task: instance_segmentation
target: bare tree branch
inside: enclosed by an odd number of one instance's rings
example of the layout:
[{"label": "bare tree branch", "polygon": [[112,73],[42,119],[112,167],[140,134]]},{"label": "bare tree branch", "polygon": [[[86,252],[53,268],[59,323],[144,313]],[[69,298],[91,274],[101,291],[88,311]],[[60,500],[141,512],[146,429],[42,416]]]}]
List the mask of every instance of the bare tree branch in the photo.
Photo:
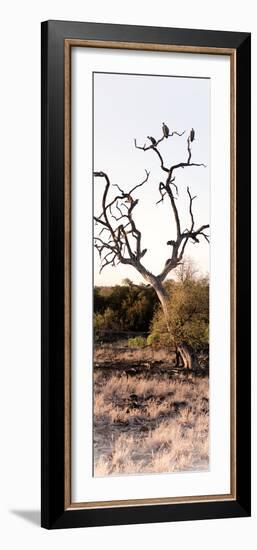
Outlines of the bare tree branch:
[{"label": "bare tree branch", "polygon": [[[133,193],[148,181],[150,173],[145,169],[146,175],[141,182],[133,186],[129,191],[125,191],[119,184],[113,184],[112,188],[116,187],[119,193],[113,198],[108,200],[110,187],[110,180],[105,172],[94,172],[94,177],[105,178],[105,187],[102,198],[102,211],[99,216],[94,217],[95,222],[103,226],[99,234],[107,231],[107,240],[100,242],[100,238],[96,237],[95,244],[101,258],[101,270],[107,265],[120,263],[132,265],[141,273],[146,280],[163,282],[171,270],[180,265],[188,242],[199,243],[199,237],[203,237],[209,243],[209,237],[206,232],[210,225],[203,225],[196,229],[193,211],[193,202],[196,196],[192,196],[188,186],[187,191],[189,202],[190,229],[181,230],[180,214],[177,203],[178,187],[175,183],[174,172],[180,168],[197,167],[206,167],[203,163],[192,162],[192,143],[194,139],[194,132],[191,131],[187,139],[187,160],[168,167],[158,146],[166,139],[175,136],[182,137],[186,131],[180,132],[175,131],[156,139],[152,136],[148,136],[150,144],[141,146],[134,140],[135,147],[145,152],[152,150],[158,157],[162,171],[166,173],[166,180],[160,182],[158,187],[160,198],[155,204],[163,203],[167,196],[171,206],[172,218],[176,228],[176,238],[168,240],[167,245],[172,247],[172,252],[159,275],[154,275],[142,265],[141,258],[146,254],[147,250],[141,248],[142,235],[133,218],[134,210],[138,203],[138,199],[133,198]],[[115,214],[113,210],[114,206],[119,214]],[[177,197],[174,196],[175,189]]]},{"label": "bare tree branch", "polygon": [[[159,158],[161,163],[161,169],[168,173],[172,176],[174,171],[180,168],[185,168],[189,166],[200,167],[206,167],[206,165],[202,163],[191,163],[192,152],[191,149],[191,139],[189,134],[187,140],[187,144],[188,158],[186,162],[182,162],[174,165],[169,168],[164,164],[164,160],[157,146],[166,138],[163,136],[159,139],[155,141],[155,146],[152,142],[148,147],[145,143],[142,147],[138,145],[136,139],[134,139],[135,148],[145,151],[153,150]],[[168,137],[172,137],[175,135],[182,137],[185,133],[185,130],[181,133],[174,131],[175,132],[169,133]]]},{"label": "bare tree branch", "polygon": [[[116,184],[111,187],[117,187],[120,194],[116,195],[111,201],[108,201],[110,186],[110,180],[105,172],[94,172],[94,176],[105,180],[105,186],[102,198],[102,211],[98,216],[94,216],[95,223],[103,226],[98,237],[94,237],[95,243],[95,247],[98,251],[101,261],[100,272],[108,265],[120,263],[132,265],[138,269],[144,272],[144,267],[140,265],[140,259],[146,254],[146,249],[141,250],[141,232],[137,227],[133,217],[133,212],[138,203],[138,199],[133,198],[133,193],[147,182],[151,173],[145,170],[146,174],[143,180],[126,191]],[[107,231],[106,241],[99,236],[105,231]],[[114,207],[119,212],[118,217],[113,211]],[[121,211],[124,206],[126,211]],[[117,226],[115,222],[121,222]]]},{"label": "bare tree branch", "polygon": [[152,150],[156,153],[159,158],[161,163],[161,167],[165,172],[169,172],[169,168],[168,168],[164,165],[164,161],[162,156],[158,149],[157,150],[157,146],[164,138],[164,137],[159,140],[158,141],[156,146],[151,145],[147,147],[146,145],[142,146],[137,145],[137,143],[136,139],[134,139],[134,143],[136,148],[141,150],[146,151]]}]

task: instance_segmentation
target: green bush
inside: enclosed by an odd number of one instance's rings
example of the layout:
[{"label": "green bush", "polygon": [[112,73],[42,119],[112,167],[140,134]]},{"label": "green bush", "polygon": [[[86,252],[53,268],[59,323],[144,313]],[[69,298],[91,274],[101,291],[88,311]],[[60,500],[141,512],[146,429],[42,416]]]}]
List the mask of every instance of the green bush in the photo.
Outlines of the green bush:
[{"label": "green bush", "polygon": [[141,348],[146,346],[147,344],[147,340],[145,337],[141,336],[136,336],[138,337],[130,338],[128,340],[128,346],[131,348]]},{"label": "green bush", "polygon": [[209,339],[209,287],[207,279],[199,279],[195,280],[189,280],[175,283],[170,293],[170,301],[168,307],[170,334],[168,331],[166,322],[160,305],[154,316],[151,325],[151,331],[147,341],[153,346],[170,345],[178,345],[182,342],[189,344],[195,349],[200,349],[208,345]]},{"label": "green bush", "polygon": [[167,333],[167,329],[165,325],[163,332],[158,332],[158,327],[157,329],[153,329],[152,331],[147,338],[147,345],[151,346],[151,347],[156,349],[166,347],[164,348],[170,347],[174,347],[174,345],[172,346],[172,341],[170,336],[171,335]]}]

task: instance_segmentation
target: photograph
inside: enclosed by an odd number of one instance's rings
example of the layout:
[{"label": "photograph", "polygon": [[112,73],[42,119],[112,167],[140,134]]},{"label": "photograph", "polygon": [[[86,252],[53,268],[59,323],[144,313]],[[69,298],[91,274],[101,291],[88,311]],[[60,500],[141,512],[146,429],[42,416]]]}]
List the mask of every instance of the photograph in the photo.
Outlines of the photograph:
[{"label": "photograph", "polygon": [[93,477],[209,471],[210,464],[209,403],[209,292],[211,235],[210,212],[210,163],[211,120],[210,112],[211,78],[189,76],[94,72],[93,77],[93,241],[92,246],[93,270]]},{"label": "photograph", "polygon": [[250,298],[250,33],[53,20],[42,23],[42,383],[42,484],[42,526],[48,529],[136,524],[244,517],[251,515]]}]

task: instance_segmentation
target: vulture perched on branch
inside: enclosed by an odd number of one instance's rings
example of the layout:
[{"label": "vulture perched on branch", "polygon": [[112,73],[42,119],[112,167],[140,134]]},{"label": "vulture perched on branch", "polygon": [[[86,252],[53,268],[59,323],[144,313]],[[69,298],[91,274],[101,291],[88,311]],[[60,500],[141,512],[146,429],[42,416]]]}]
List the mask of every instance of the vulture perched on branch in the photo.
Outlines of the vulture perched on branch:
[{"label": "vulture perched on branch", "polygon": [[195,138],[195,132],[193,128],[192,127],[190,134],[190,141],[193,142]]},{"label": "vulture perched on branch", "polygon": [[167,125],[163,122],[162,127],[163,133],[165,138],[168,138],[169,136],[169,129]]},{"label": "vulture perched on branch", "polygon": [[157,144],[157,142],[154,137],[150,136],[147,136],[148,138],[151,142],[153,146],[156,146]]}]

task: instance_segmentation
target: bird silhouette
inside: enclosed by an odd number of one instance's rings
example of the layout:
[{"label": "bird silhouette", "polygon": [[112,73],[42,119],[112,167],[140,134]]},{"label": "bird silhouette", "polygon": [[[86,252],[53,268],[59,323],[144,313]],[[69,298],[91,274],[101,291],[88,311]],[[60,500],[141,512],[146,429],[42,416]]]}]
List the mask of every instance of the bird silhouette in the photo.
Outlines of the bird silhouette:
[{"label": "bird silhouette", "polygon": [[169,136],[169,129],[167,125],[163,122],[162,127],[163,133],[165,138],[168,138]]},{"label": "bird silhouette", "polygon": [[195,138],[195,132],[193,128],[192,127],[190,134],[190,141],[193,142]]},{"label": "bird silhouette", "polygon": [[157,142],[155,138],[151,136],[147,136],[148,138],[151,142],[153,146],[156,146],[157,144]]}]

